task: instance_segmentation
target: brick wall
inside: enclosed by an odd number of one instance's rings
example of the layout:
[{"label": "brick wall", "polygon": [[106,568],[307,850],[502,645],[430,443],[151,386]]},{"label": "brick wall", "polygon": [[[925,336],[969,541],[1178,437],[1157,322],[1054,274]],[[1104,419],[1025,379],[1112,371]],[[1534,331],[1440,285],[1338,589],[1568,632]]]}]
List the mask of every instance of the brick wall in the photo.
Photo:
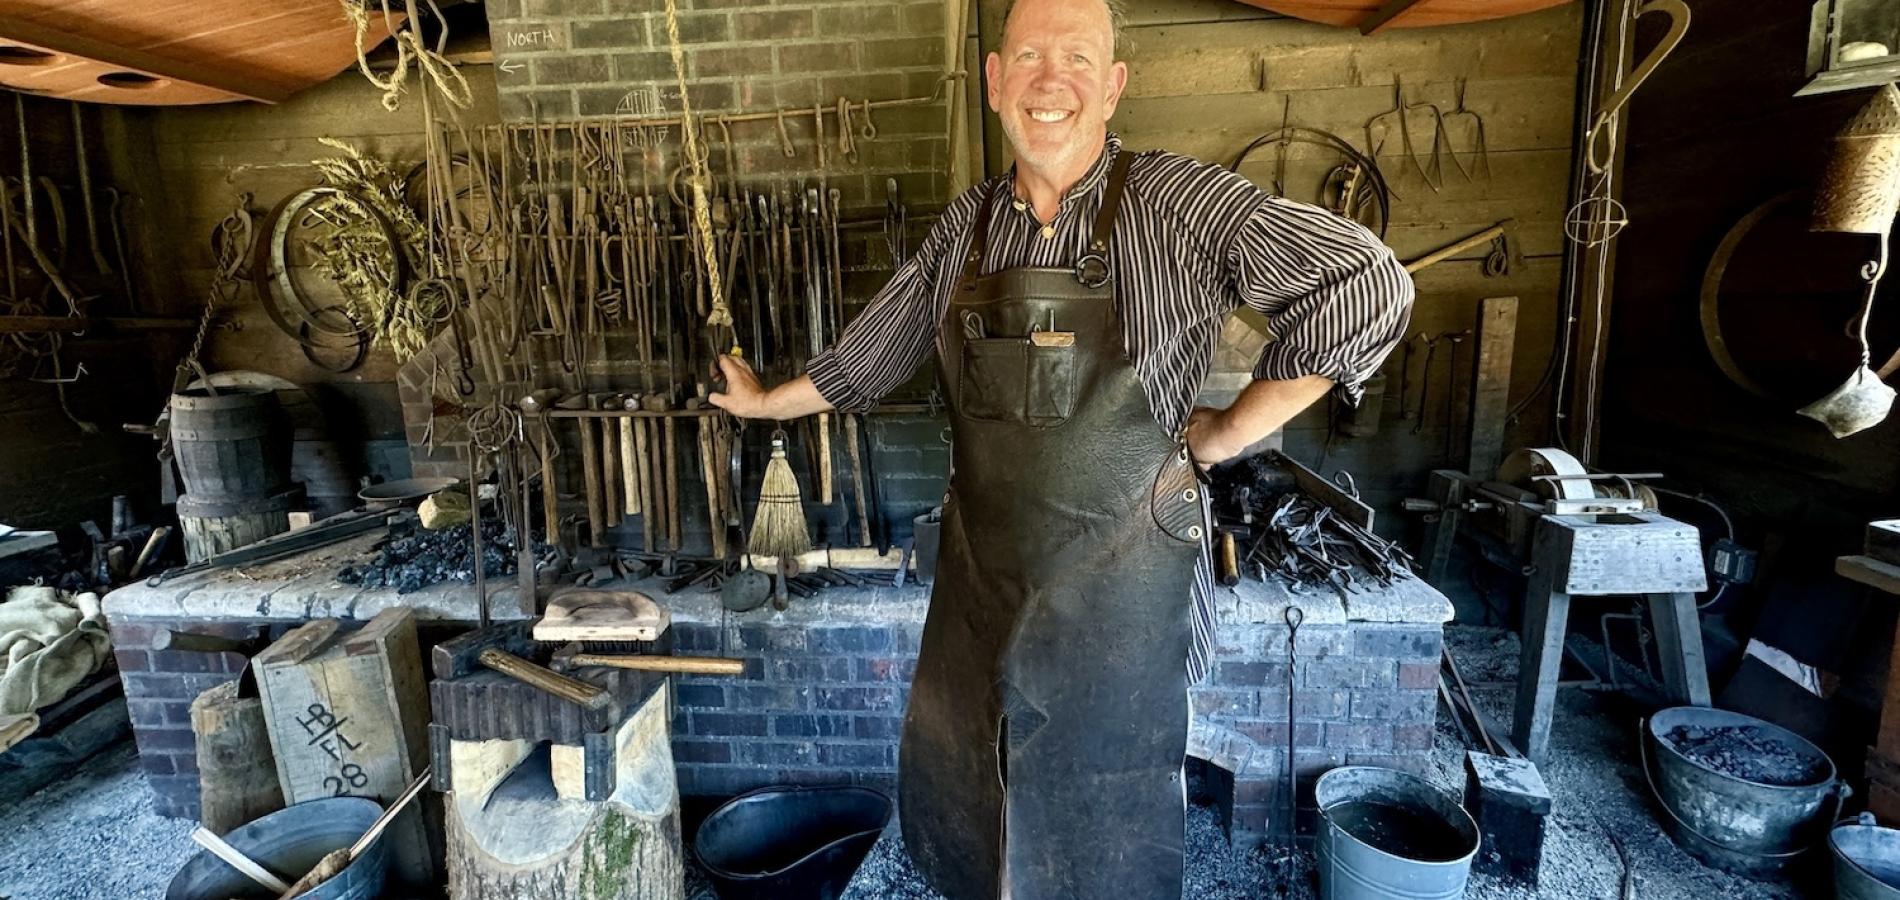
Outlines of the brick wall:
[{"label": "brick wall", "polygon": [[202,653],[151,649],[153,635],[161,627],[238,639],[254,637],[258,628],[248,624],[199,620],[179,620],[167,622],[112,622],[110,632],[143,770],[154,793],[154,808],[161,816],[196,819],[199,814],[199,790],[194,738],[189,717],[190,702],[204,690],[237,677],[245,663],[245,657],[236,653]]},{"label": "brick wall", "polygon": [[[939,1],[790,3],[761,0],[681,0],[679,22],[691,106],[696,114],[786,112],[786,131],[795,153],[784,155],[776,121],[738,122],[730,126],[740,171],[750,177],[824,176],[843,191],[847,206],[882,205],[886,178],[897,178],[905,196],[918,203],[946,201],[947,143],[943,102],[871,112],[868,123],[877,136],[869,139],[863,117],[853,112],[856,159],[840,159],[836,107],[841,97],[852,104],[935,95],[944,64],[944,6]],[[601,0],[490,0],[487,10],[497,65],[497,87],[503,120],[514,122],[677,114],[681,106],[661,3],[629,5]],[[813,107],[825,107],[825,166],[820,169]],[[658,134],[669,159],[678,152],[678,128]]]},{"label": "brick wall", "polygon": [[[835,589],[819,600],[796,602],[791,612],[760,617],[722,618],[712,595],[679,594],[671,598],[673,651],[685,655],[723,655],[745,659],[745,671],[737,677],[682,677],[677,681],[674,750],[681,792],[692,796],[723,797],[769,784],[853,783],[891,792],[895,786],[898,746],[922,631],[928,589],[909,588]],[[1348,764],[1389,766],[1421,773],[1429,763],[1435,717],[1434,694],[1442,636],[1439,624],[1350,623],[1305,625],[1299,632],[1294,738],[1303,814],[1312,815],[1312,781],[1329,768]],[[1285,807],[1280,793],[1288,732],[1285,626],[1222,622],[1213,677],[1192,689],[1189,755],[1223,769],[1233,838],[1243,844],[1264,841]],[[241,672],[242,656],[150,650],[152,634],[161,627],[244,638],[267,626],[262,622],[120,619],[111,628],[141,758],[163,816],[196,817],[199,788],[188,711],[193,696]]]}]

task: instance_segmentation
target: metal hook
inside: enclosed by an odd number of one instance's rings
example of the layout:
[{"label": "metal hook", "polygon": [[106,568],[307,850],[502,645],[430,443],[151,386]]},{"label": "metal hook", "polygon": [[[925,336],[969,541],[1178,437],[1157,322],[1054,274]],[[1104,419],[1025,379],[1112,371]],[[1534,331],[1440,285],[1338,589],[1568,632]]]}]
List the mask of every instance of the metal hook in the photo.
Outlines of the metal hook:
[{"label": "metal hook", "polygon": [[783,155],[787,158],[794,158],[797,154],[795,146],[791,139],[785,119],[785,110],[781,108],[775,114],[777,129]]}]

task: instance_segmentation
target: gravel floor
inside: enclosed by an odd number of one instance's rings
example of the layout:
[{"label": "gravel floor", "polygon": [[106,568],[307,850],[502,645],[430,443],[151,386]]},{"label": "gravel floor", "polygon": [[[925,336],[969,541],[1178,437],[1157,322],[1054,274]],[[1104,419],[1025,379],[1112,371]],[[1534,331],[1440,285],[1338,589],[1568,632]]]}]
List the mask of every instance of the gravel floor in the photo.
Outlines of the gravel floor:
[{"label": "gravel floor", "polygon": [[[1541,891],[1515,889],[1475,876],[1466,895],[1473,900],[1526,900],[1538,898],[1619,899],[1623,868],[1608,835],[1620,836],[1634,871],[1635,897],[1728,900],[1829,896],[1824,875],[1811,887],[1749,881],[1706,869],[1681,852],[1662,832],[1648,801],[1634,753],[1635,711],[1624,711],[1616,698],[1569,690],[1562,691],[1551,760],[1542,772],[1557,801],[1546,844]],[[157,818],[130,744],[97,757],[67,780],[0,812],[0,863],[0,900],[51,898],[155,898],[193,850],[188,834],[192,823]],[[1196,900],[1248,900],[1281,895],[1280,861],[1267,852],[1239,853],[1227,848],[1211,809],[1190,809],[1187,897]],[[1508,721],[1511,691],[1482,685],[1513,678],[1518,644],[1508,632],[1453,626],[1446,634],[1478,703],[1498,721]],[[846,900],[937,900],[905,858],[893,829],[876,847],[846,894]],[[1434,755],[1434,781],[1458,794],[1463,791],[1462,742],[1442,715]],[[1300,858],[1289,898],[1313,897],[1309,859]],[[713,897],[703,877],[691,872],[687,895],[694,900]]]}]

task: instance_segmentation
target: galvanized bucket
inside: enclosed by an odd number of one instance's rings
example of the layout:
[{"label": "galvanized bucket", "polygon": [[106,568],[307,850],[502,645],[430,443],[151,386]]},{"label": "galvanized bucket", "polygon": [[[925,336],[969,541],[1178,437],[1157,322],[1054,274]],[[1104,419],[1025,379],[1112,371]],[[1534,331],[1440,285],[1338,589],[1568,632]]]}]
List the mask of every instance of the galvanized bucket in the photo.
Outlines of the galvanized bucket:
[{"label": "galvanized bucket", "polygon": [[[333,797],[296,804],[255,820],[224,835],[226,842],[259,864],[292,882],[314,867],[327,853],[348,847],[366,832],[383,811],[375,801],[356,797]],[[229,898],[272,898],[276,896],[206,851],[201,851],[180,870],[168,887],[164,900],[225,900]],[[339,874],[301,896],[305,900],[373,900],[381,895],[387,868],[387,842],[379,839]]]},{"label": "galvanized bucket", "polygon": [[[1768,722],[1734,712],[1698,707],[1677,707],[1659,711],[1647,721],[1639,743],[1646,780],[1665,813],[1672,836],[1683,850],[1707,865],[1747,877],[1768,878],[1782,874],[1800,855],[1819,845],[1851,790],[1838,779],[1833,763],[1821,749],[1792,732]],[[1684,756],[1664,735],[1676,727],[1753,727],[1765,738],[1824,765],[1824,776],[1813,784],[1789,786],[1756,783],[1707,767]]]},{"label": "galvanized bucket", "polygon": [[1832,852],[1836,900],[1900,900],[1900,830],[1878,826],[1871,813],[1863,812],[1856,821],[1838,825],[1829,832],[1829,845]]},{"label": "galvanized bucket", "polygon": [[[1447,900],[1462,897],[1481,835],[1475,823],[1455,799],[1423,779],[1391,768],[1352,766],[1333,769],[1320,777],[1315,789],[1322,822],[1315,841],[1321,900]],[[1368,805],[1391,808],[1415,827],[1429,829],[1425,842],[1384,835],[1347,813]],[[1423,845],[1432,844],[1439,852],[1421,853]]]}]

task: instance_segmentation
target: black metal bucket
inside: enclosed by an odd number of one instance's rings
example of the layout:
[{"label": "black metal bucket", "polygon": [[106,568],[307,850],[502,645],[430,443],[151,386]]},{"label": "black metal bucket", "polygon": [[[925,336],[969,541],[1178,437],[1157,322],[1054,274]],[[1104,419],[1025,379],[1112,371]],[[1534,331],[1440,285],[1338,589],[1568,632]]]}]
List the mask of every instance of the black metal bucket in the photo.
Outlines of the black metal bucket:
[{"label": "black metal bucket", "polygon": [[[1647,723],[1640,738],[1645,775],[1667,818],[1670,831],[1681,849],[1707,865],[1753,879],[1780,875],[1801,855],[1821,844],[1851,789],[1837,778],[1834,764],[1821,749],[1792,732],[1768,722],[1734,712],[1698,707],[1677,707],[1657,712]],[[1712,727],[1748,727],[1794,753],[1824,765],[1824,776],[1810,784],[1784,785],[1758,783],[1703,765],[1682,754],[1664,735],[1677,726]]]},{"label": "black metal bucket", "polygon": [[743,794],[718,807],[697,829],[694,852],[709,875],[720,900],[837,900],[890,819],[891,801],[881,793],[866,788],[774,786]]}]

